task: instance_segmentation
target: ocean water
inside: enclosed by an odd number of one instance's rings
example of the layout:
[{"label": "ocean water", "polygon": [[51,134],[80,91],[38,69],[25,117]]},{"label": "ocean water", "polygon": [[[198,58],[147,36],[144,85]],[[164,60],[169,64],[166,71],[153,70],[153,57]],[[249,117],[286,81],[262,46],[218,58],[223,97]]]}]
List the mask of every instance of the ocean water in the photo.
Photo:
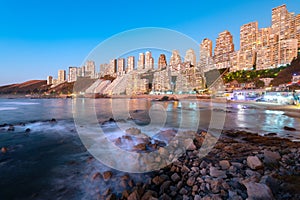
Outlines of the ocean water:
[{"label": "ocean water", "polygon": [[[114,140],[122,135],[124,130],[134,125],[142,129],[155,138],[156,132],[171,129],[177,130],[181,128],[188,129],[194,125],[200,130],[208,130],[224,118],[224,125],[220,128],[225,129],[245,130],[261,134],[276,133],[280,137],[284,137],[294,140],[300,140],[300,131],[293,132],[284,130],[283,126],[290,126],[300,130],[300,118],[289,117],[282,111],[265,110],[262,106],[249,106],[238,104],[232,104],[205,102],[194,100],[188,100],[176,102],[159,102],[142,99],[125,100],[121,99],[32,99],[0,99],[0,146],[7,149],[6,153],[0,152],[0,199],[95,199],[109,188],[120,195],[123,189],[117,181],[118,177],[122,176],[128,173],[112,169],[95,159],[87,150],[78,134],[78,121],[88,119],[82,119],[82,113],[94,111],[93,115],[108,138]],[[113,172],[112,180],[106,181],[92,177],[97,172],[103,173],[108,170]],[[139,173],[129,175],[135,182],[146,181],[150,179],[151,173],[139,174]],[[100,125],[110,118],[115,118],[122,127],[118,129],[114,124],[107,123]],[[8,131],[8,124],[14,125],[15,131]],[[30,129],[29,134],[24,131]],[[132,144],[128,144],[127,151]],[[55,123],[50,119],[56,119]]]}]

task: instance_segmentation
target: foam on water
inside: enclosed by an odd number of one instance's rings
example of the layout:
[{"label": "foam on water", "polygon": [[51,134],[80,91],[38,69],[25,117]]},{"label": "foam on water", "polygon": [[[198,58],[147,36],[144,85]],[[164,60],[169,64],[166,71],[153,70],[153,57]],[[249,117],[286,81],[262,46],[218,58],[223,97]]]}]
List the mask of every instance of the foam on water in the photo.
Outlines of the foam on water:
[{"label": "foam on water", "polygon": [[0,107],[0,111],[12,110],[16,110],[19,108],[15,107]]}]

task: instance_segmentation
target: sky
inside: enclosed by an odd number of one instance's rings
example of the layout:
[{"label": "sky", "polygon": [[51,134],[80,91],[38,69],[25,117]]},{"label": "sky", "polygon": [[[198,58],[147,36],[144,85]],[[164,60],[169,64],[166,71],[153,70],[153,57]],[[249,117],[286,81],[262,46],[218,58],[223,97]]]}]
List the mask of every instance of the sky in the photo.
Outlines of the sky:
[{"label": "sky", "polygon": [[[80,66],[94,48],[98,45],[115,35],[133,29],[147,27],[156,27],[170,29],[184,34],[199,43],[205,38],[210,38],[214,44],[219,33],[225,30],[231,31],[234,39],[235,49],[239,49],[239,34],[240,26],[249,22],[258,21],[259,27],[267,27],[271,25],[271,9],[285,3],[290,12],[300,13],[299,0],[259,0],[243,1],[239,0],[181,1],[160,0],[144,1],[138,0],[118,1],[80,0],[76,1],[66,0],[53,0],[49,1],[31,0],[24,1],[8,0],[0,0],[0,85],[24,82],[28,80],[45,80],[48,75],[56,76],[59,69],[67,70],[69,66]],[[100,63],[96,63],[98,71]],[[156,63],[158,58],[154,57]]]}]

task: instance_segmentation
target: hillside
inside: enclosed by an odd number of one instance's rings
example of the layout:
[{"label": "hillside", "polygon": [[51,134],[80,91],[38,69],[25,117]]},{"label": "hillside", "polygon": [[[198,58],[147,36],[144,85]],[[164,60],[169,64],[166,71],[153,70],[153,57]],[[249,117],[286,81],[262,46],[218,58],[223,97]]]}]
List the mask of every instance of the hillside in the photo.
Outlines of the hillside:
[{"label": "hillside", "polygon": [[298,58],[292,61],[291,65],[288,67],[279,72],[277,77],[275,77],[273,81],[270,83],[274,86],[277,86],[281,84],[285,84],[289,82],[291,82],[293,74],[300,74],[300,56],[298,56]]},{"label": "hillside", "polygon": [[25,94],[38,93],[42,93],[48,90],[49,89],[49,85],[48,87],[47,84],[46,80],[31,80],[23,83],[18,84],[14,84],[3,86],[0,87],[0,94]]}]

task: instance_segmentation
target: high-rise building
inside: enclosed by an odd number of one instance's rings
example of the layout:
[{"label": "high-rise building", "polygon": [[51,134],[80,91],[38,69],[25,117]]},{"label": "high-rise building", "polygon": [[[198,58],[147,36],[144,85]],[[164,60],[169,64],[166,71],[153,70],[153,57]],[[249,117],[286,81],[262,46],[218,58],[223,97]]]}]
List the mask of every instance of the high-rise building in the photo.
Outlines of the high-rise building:
[{"label": "high-rise building", "polygon": [[262,28],[258,30],[257,41],[257,49],[261,48],[262,47],[270,45],[270,37],[272,33],[272,29],[269,27],[265,28]]},{"label": "high-rise building", "polygon": [[127,73],[133,71],[135,68],[135,57],[133,56],[129,56],[127,59]]},{"label": "high-rise building", "polygon": [[292,13],[288,12],[288,11],[285,4],[283,5],[282,5],[272,9],[272,32],[273,34],[277,34],[279,36],[279,40],[281,40],[295,38],[295,21],[294,13]]},{"label": "high-rise building", "polygon": [[77,75],[78,73],[77,72],[78,68],[76,67],[69,67],[68,82],[75,82],[77,79]]},{"label": "high-rise building", "polygon": [[250,50],[251,51],[255,49],[256,47],[257,38],[258,32],[258,22],[252,22],[245,24],[241,26],[240,31],[240,50],[242,51],[246,51]]},{"label": "high-rise building", "polygon": [[93,61],[88,61],[86,62],[85,71],[85,76],[88,77],[92,78],[96,78],[96,69],[95,62]]},{"label": "high-rise building", "polygon": [[296,38],[297,40],[298,38],[298,48],[300,48],[300,14],[298,14],[295,18],[295,30],[296,34],[295,32]]},{"label": "high-rise building", "polygon": [[226,30],[222,32],[221,32],[216,40],[216,46],[214,50],[214,57],[213,57],[216,68],[226,68],[230,67],[230,53],[234,52],[234,49],[233,38],[230,32]]},{"label": "high-rise building", "polygon": [[147,51],[145,54],[145,69],[154,69],[154,60],[150,51]]},{"label": "high-rise building", "polygon": [[113,74],[117,73],[117,59],[111,59],[110,62],[110,66],[107,74],[109,75],[113,75]]},{"label": "high-rise building", "polygon": [[167,62],[165,54],[160,54],[158,61],[158,70],[159,70],[163,69],[167,67]]},{"label": "high-rise building", "polygon": [[66,81],[66,71],[64,70],[58,70],[58,80],[57,78],[58,83],[62,83]]},{"label": "high-rise building", "polygon": [[144,69],[145,67],[145,54],[143,53],[139,53],[139,57],[137,69],[140,70]]},{"label": "high-rise building", "polygon": [[200,68],[204,71],[209,71],[210,68],[213,68],[212,51],[212,40],[206,38],[201,42],[200,47]]},{"label": "high-rise building", "polygon": [[196,64],[196,55],[194,50],[192,49],[188,49],[186,52],[185,59],[184,57],[184,62],[188,62],[193,66],[197,65]]},{"label": "high-rise building", "polygon": [[284,65],[290,63],[293,59],[297,57],[298,49],[298,40],[296,39],[286,39],[288,40],[283,40],[279,41],[279,53],[278,57],[279,61],[278,64],[280,65]]},{"label": "high-rise building", "polygon": [[53,77],[51,76],[47,76],[47,85],[52,85],[53,83]]},{"label": "high-rise building", "polygon": [[180,66],[181,68],[180,64],[182,63],[181,57],[178,50],[173,50],[172,52],[172,56],[171,54],[169,65],[172,72],[178,71],[177,72],[181,71],[180,70]]},{"label": "high-rise building", "polygon": [[118,66],[118,75],[122,75],[125,74],[125,63],[126,65],[125,60],[124,58],[118,58],[118,64],[117,62]]}]

